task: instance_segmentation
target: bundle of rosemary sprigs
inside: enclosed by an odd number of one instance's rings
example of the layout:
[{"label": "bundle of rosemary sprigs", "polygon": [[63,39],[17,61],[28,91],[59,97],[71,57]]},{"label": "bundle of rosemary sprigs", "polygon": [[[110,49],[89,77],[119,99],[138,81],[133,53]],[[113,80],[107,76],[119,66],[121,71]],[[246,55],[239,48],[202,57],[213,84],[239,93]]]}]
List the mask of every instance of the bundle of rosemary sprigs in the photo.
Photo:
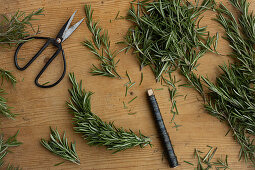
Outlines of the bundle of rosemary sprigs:
[{"label": "bundle of rosemary sprigs", "polygon": [[[137,2],[137,11],[134,6],[135,2],[133,2],[127,18],[135,24],[128,30],[124,43],[128,45],[127,49],[132,48],[141,64],[141,68],[147,65],[149,65],[154,73],[157,80],[164,79],[163,73],[167,72],[170,73],[178,69],[186,78],[190,85],[194,87],[201,95],[205,102],[205,109],[212,115],[227,123],[233,133],[234,138],[241,145],[240,154],[240,160],[243,156],[246,161],[250,160],[255,165],[255,146],[253,142],[255,131],[255,101],[254,74],[255,64],[254,60],[255,52],[254,48],[255,38],[255,17],[253,13],[249,14],[249,5],[246,0],[229,0],[238,12],[238,20],[236,20],[233,14],[221,3],[218,8],[213,0],[205,0],[199,5],[198,1],[194,4],[187,1],[175,0],[161,0],[149,1],[146,0]],[[228,40],[233,51],[230,56],[236,61],[232,64],[220,66],[223,73],[216,78],[216,83],[213,83],[203,76],[198,76],[194,72],[198,66],[197,61],[208,51],[216,53],[218,34],[211,37],[204,27],[199,26],[201,19],[199,16],[208,9],[212,9],[218,12],[217,21],[222,25],[226,32],[225,40]],[[211,92],[208,95],[204,90],[204,83]]]},{"label": "bundle of rosemary sprigs", "polygon": [[125,38],[124,44],[128,45],[127,50],[132,48],[141,64],[141,69],[145,66],[149,65],[154,73],[157,81],[159,81],[163,74],[167,72],[176,70],[178,67],[183,66],[183,71],[188,72],[195,70],[197,67],[197,60],[204,55],[206,51],[214,51],[217,44],[217,36],[210,36],[208,31],[206,31],[206,27],[199,27],[200,15],[207,10],[213,8],[215,4],[213,0],[203,0],[200,6],[197,2],[195,5],[187,1],[175,0],[162,0],[150,2],[150,1],[145,0],[137,2],[137,11],[134,6],[135,2],[130,3],[132,4],[127,17],[128,20],[135,24],[131,27],[130,27]]}]

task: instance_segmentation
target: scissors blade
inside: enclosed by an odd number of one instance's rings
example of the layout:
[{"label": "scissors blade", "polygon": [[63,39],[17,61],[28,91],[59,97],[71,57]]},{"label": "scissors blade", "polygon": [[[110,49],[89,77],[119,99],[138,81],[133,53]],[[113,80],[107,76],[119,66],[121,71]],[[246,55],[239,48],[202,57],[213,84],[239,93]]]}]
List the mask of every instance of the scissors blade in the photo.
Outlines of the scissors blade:
[{"label": "scissors blade", "polygon": [[[82,22],[84,19],[85,18],[82,19],[70,28],[66,30],[65,31],[63,34],[62,38],[62,42],[66,40],[77,28]],[[70,27],[70,24],[69,25]]]},{"label": "scissors blade", "polygon": [[72,14],[72,15],[62,27],[59,32],[57,36],[56,35],[56,39],[59,38],[61,38],[61,41],[64,34],[66,31],[66,29],[67,31],[72,21],[77,10]]},{"label": "scissors blade", "polygon": [[69,19],[67,23],[66,27],[64,31],[64,33],[67,31],[75,15],[77,11],[78,10],[76,10]]}]

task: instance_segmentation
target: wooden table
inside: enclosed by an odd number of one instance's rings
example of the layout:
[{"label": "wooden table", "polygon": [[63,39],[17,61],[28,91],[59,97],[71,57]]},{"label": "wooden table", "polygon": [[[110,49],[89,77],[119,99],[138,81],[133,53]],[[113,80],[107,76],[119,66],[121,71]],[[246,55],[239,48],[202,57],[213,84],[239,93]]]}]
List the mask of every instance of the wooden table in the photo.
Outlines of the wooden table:
[{"label": "wooden table", "polygon": [[[9,105],[14,107],[12,111],[20,115],[14,120],[2,118],[1,129],[6,136],[12,135],[20,128],[18,139],[24,143],[19,147],[10,149],[14,152],[9,153],[5,160],[16,165],[20,165],[24,170],[31,169],[121,169],[169,169],[166,160],[162,155],[162,149],[156,127],[146,97],[146,88],[162,88],[161,84],[155,82],[153,74],[149,68],[143,68],[144,80],[141,86],[136,85],[132,89],[133,95],[124,96],[125,92],[124,84],[128,81],[125,75],[126,69],[134,81],[139,83],[141,74],[137,60],[131,53],[118,55],[120,62],[118,66],[118,72],[125,78],[121,80],[98,76],[92,76],[89,72],[92,65],[100,62],[80,43],[86,38],[92,38],[84,21],[70,38],[63,43],[67,61],[67,72],[74,72],[78,79],[82,79],[87,90],[95,92],[92,98],[92,110],[105,121],[115,121],[115,125],[133,129],[137,133],[139,129],[146,135],[151,137],[153,146],[142,149],[138,147],[114,154],[102,147],[89,147],[79,134],[75,134],[72,128],[72,115],[67,111],[66,103],[69,99],[68,89],[70,85],[67,75],[57,87],[46,89],[42,89],[35,86],[33,81],[36,75],[52,53],[54,48],[47,51],[26,71],[20,72],[14,67],[13,56],[15,48],[8,49],[1,47],[1,54],[0,67],[5,69],[12,70],[18,81],[16,88],[7,87]],[[226,125],[206,113],[202,106],[202,102],[196,90],[180,87],[177,92],[181,95],[187,95],[186,101],[183,96],[176,98],[180,114],[176,118],[176,123],[182,125],[177,131],[170,122],[171,118],[170,109],[169,94],[166,88],[155,92],[164,120],[178,158],[181,165],[176,169],[193,169],[193,167],[183,162],[184,160],[196,163],[193,157],[194,147],[204,151],[208,150],[207,145],[218,147],[215,158],[228,154],[230,168],[237,170],[250,168],[242,161],[238,162],[239,146],[230,135],[224,136],[228,129]],[[130,25],[126,20],[113,20],[120,10],[120,15],[125,16],[128,10],[130,0],[43,0],[39,1],[31,0],[1,0],[0,13],[12,13],[19,9],[26,12],[30,12],[41,7],[45,9],[44,16],[39,16],[40,21],[34,21],[34,25],[39,24],[42,31],[40,35],[54,37],[62,25],[74,11],[78,10],[74,20],[75,23],[84,16],[84,4],[91,4],[94,11],[94,18],[99,21],[102,27],[109,30],[112,48],[118,50],[123,47],[114,43],[122,40]],[[40,145],[40,138],[49,138],[49,126],[57,127],[60,132],[66,131],[68,139],[76,141],[78,155],[81,161],[80,166],[67,162],[54,168],[54,164],[62,161],[62,159],[52,154]],[[198,69],[198,74],[207,75],[213,81],[220,71],[217,65],[227,62],[229,58],[212,54],[207,54],[200,60],[201,64]],[[223,36],[223,29],[215,22],[211,20],[216,15],[211,12],[206,12],[202,24],[207,25],[212,34],[218,32]],[[43,81],[53,80],[61,72],[62,64],[59,56],[43,77]],[[225,55],[231,51],[226,41],[220,37],[218,51]],[[123,108],[123,101],[127,102],[135,96],[139,97],[128,106],[135,115],[128,115],[129,110]],[[31,54],[35,47],[30,45],[25,48],[23,56]],[[255,3],[251,3],[251,9],[255,9]],[[185,82],[181,76],[177,75],[177,79],[181,79]],[[222,0],[229,7],[229,2]]]}]

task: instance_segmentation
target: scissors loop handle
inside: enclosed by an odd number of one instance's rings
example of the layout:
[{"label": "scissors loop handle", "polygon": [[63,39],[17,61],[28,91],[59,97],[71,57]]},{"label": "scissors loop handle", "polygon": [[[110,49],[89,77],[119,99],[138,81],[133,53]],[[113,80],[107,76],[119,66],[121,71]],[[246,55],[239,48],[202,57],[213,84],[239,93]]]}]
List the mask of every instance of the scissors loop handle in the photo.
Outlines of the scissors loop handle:
[{"label": "scissors loop handle", "polygon": [[[27,69],[42,53],[50,44],[52,44],[57,47],[57,50],[53,55],[47,62],[39,73],[36,77],[35,80],[35,84],[39,87],[44,88],[48,88],[56,86],[64,77],[66,73],[66,63],[64,51],[63,51],[61,43],[57,43],[55,39],[46,37],[31,37],[26,39],[26,40],[37,39],[42,39],[47,40],[43,46],[35,55],[24,67],[20,67],[18,64],[17,59],[18,61],[18,56],[17,58],[20,49],[27,41],[24,42],[19,44],[15,52],[14,58],[14,62],[17,69],[23,71]],[[54,83],[50,85],[44,85],[39,83],[39,80],[41,76],[54,59],[55,59],[61,51],[64,65],[64,69],[62,74],[60,78]]]}]

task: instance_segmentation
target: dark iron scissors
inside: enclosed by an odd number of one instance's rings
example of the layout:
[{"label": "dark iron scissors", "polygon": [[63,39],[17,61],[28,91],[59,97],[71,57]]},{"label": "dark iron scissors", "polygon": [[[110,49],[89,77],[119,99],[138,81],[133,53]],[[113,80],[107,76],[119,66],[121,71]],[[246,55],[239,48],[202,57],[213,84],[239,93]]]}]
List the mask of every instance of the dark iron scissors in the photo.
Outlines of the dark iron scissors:
[{"label": "dark iron scissors", "polygon": [[[22,71],[27,69],[37,58],[50,44],[53,44],[56,48],[57,46],[57,50],[53,55],[47,62],[39,73],[36,77],[35,80],[35,84],[39,87],[44,88],[48,88],[56,86],[64,77],[66,72],[66,63],[64,51],[62,48],[62,44],[76,29],[82,22],[84,19],[84,18],[71,27],[69,28],[70,25],[73,19],[76,12],[76,10],[60,30],[56,38],[42,37],[31,37],[26,39],[26,40],[35,39],[41,39],[46,40],[46,42],[43,46],[35,55],[24,67],[20,67],[18,64],[17,60],[17,56],[19,51],[22,46],[26,41],[18,45],[18,46],[15,52],[14,59],[15,65],[17,69]],[[62,55],[64,66],[63,72],[60,78],[54,83],[50,85],[41,84],[40,85],[38,81],[41,76],[47,68],[60,52],[62,53]]]}]

